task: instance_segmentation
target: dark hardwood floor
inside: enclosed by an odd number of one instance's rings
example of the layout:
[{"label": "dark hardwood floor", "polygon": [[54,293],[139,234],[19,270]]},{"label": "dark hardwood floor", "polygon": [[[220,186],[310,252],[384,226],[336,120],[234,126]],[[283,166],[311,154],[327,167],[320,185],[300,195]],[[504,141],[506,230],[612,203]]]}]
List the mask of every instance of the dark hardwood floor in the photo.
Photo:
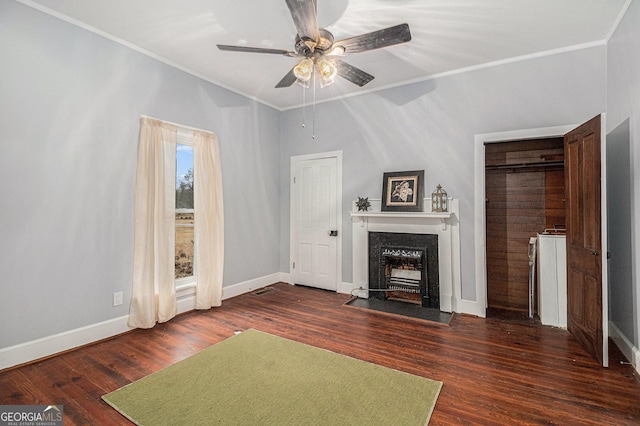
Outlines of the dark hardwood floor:
[{"label": "dark hardwood floor", "polygon": [[[350,296],[280,283],[273,286],[275,290],[258,295],[248,294],[225,301],[221,308],[185,314],[149,330],[137,330],[29,365],[0,372],[0,404],[64,404],[65,425],[95,424],[102,425],[130,424],[127,420],[101,400],[102,395],[183,359],[242,330],[253,328],[367,361],[440,381],[444,384],[431,419],[431,425],[497,424],[580,424],[611,425],[640,424],[640,384],[630,365],[622,364],[622,354],[612,345],[610,368],[601,368],[566,331],[520,321],[510,321],[455,315],[449,327],[396,318],[342,306]],[[397,397],[389,394],[391,402]]]}]

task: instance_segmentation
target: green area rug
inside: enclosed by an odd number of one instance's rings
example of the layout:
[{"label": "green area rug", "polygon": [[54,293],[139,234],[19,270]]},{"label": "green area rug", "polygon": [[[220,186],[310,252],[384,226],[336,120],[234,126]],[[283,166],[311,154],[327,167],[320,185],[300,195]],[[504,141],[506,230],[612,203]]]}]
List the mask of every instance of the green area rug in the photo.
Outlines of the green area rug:
[{"label": "green area rug", "polygon": [[354,425],[424,425],[428,423],[441,388],[442,383],[358,360],[255,330],[247,330],[210,347],[184,360],[103,396],[105,401],[134,423],[142,425]]}]

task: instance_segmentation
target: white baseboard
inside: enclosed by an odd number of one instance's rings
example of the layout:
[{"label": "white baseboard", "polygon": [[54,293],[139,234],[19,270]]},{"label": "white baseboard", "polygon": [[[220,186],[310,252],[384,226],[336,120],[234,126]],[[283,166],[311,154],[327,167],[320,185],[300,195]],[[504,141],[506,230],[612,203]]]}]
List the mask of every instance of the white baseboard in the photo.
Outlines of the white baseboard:
[{"label": "white baseboard", "polygon": [[286,272],[280,272],[279,275],[279,280],[277,281],[282,282],[289,283],[290,281],[290,273]]},{"label": "white baseboard", "polygon": [[[0,370],[4,369],[46,357],[123,333],[133,329],[127,325],[128,315],[127,315],[31,341],[0,349]],[[223,287],[223,300],[256,290],[280,281],[288,282],[288,273],[276,273],[270,275]],[[187,290],[185,295],[179,298],[177,307],[178,313],[184,313],[195,309],[195,295]]]},{"label": "white baseboard", "polygon": [[614,323],[610,321],[609,324],[609,336],[624,355],[634,367],[637,373],[640,374],[640,350],[636,347],[633,344],[617,327]]},{"label": "white baseboard", "polygon": [[482,318],[486,318],[486,308],[482,307],[477,301],[466,300],[464,299],[460,299],[457,304],[458,311],[456,312],[477,316]]},{"label": "white baseboard", "polygon": [[[339,282],[336,287],[336,292],[342,294],[347,294],[354,295],[353,291],[359,287],[357,285],[356,287],[353,283],[345,282]],[[286,275],[286,280],[283,279],[282,281],[287,282],[292,285],[296,284],[290,281],[290,274],[281,273],[281,274]]]},{"label": "white baseboard", "polygon": [[288,277],[284,278],[284,276],[289,274],[279,273],[269,275],[233,285],[223,287],[223,300],[225,300],[234,297],[253,291],[281,281],[288,282]]},{"label": "white baseboard", "polygon": [[93,342],[120,334],[131,329],[127,324],[128,316],[123,316],[117,318],[60,333],[24,343],[1,349],[0,350],[0,370],[42,358],[80,346]]},{"label": "white baseboard", "polygon": [[337,284],[337,293],[353,295],[357,295],[358,293],[354,292],[360,287],[352,283],[346,282],[342,282]]}]

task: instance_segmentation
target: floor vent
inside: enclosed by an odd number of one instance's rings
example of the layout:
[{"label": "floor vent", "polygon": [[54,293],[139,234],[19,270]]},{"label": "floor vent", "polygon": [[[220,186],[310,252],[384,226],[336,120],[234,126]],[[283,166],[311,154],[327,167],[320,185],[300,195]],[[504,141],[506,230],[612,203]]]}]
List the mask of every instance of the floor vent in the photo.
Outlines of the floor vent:
[{"label": "floor vent", "polygon": [[272,287],[263,287],[265,288],[258,289],[252,292],[251,294],[256,296],[260,296],[271,292],[276,291],[276,289]]}]

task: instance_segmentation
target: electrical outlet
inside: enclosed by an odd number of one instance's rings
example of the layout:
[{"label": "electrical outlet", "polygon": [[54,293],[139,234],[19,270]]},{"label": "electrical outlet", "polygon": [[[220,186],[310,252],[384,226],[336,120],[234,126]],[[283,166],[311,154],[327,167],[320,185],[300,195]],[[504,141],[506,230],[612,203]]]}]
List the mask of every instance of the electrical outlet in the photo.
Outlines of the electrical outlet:
[{"label": "electrical outlet", "polygon": [[113,295],[113,304],[114,308],[116,306],[122,305],[123,301],[123,292],[121,291],[119,292],[115,292]]}]

